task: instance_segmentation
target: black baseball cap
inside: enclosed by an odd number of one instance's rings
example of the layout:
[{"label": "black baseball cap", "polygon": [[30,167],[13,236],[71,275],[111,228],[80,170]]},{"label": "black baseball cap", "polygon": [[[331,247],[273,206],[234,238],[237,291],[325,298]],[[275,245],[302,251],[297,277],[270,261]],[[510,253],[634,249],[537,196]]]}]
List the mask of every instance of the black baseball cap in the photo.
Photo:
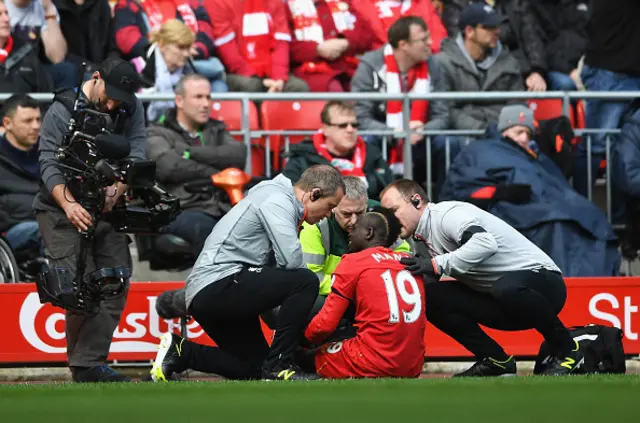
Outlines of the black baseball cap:
[{"label": "black baseball cap", "polygon": [[132,109],[136,107],[136,100],[135,93],[139,91],[141,87],[140,77],[132,64],[117,57],[111,57],[102,62],[98,69],[100,76],[104,81],[106,94],[108,98],[122,102]]},{"label": "black baseball cap", "polygon": [[494,8],[487,4],[482,2],[476,2],[469,5],[462,10],[459,17],[459,28],[462,30],[468,26],[474,27],[478,25],[482,25],[486,27],[497,27],[501,24],[506,21],[506,18],[496,12]]}]

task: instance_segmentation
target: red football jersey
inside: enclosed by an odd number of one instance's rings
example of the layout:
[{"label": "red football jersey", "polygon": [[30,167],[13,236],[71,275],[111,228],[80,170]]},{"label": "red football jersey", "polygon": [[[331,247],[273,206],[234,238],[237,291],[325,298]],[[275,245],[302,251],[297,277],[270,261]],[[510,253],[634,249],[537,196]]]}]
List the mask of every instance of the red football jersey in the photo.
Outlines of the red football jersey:
[{"label": "red football jersey", "polygon": [[[405,253],[398,253],[386,248],[377,247],[343,256],[333,275],[332,292],[330,296],[339,296],[349,300],[356,305],[355,324],[358,328],[355,343],[350,347],[357,349],[350,354],[363,376],[415,377],[420,374],[424,361],[424,336],[426,323],[424,285],[422,278],[411,275],[398,260],[409,255]],[[313,335],[323,335],[335,328],[322,328],[323,322],[336,321],[328,316],[322,316],[324,308],[307,329],[306,334],[309,339],[317,338]]]}]

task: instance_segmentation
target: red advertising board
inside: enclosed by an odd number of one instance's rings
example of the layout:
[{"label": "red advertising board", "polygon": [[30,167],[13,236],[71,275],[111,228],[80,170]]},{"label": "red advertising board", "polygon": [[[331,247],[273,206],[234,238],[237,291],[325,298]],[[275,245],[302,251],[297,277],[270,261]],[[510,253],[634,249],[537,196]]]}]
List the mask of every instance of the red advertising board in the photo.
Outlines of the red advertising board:
[{"label": "red advertising board", "polygon": [[[34,284],[0,284],[0,320],[2,324],[0,351],[0,363],[18,363],[65,362],[64,312],[58,308],[40,304]],[[568,300],[560,316],[566,326],[596,323],[623,328],[626,354],[640,354],[640,342],[638,338],[640,327],[640,315],[637,308],[640,303],[640,278],[567,278]],[[182,286],[183,282],[133,282],[119,328],[115,331],[109,359],[123,361],[152,360],[156,353],[158,336],[170,329],[178,330],[179,322],[160,319],[155,310],[156,299],[161,292]],[[488,330],[509,354],[524,356],[536,355],[542,339],[534,330],[510,333]],[[469,357],[469,353],[454,341],[432,326],[428,326],[425,336],[428,357]],[[188,335],[191,340],[212,345],[211,341],[195,321],[188,324]]]}]

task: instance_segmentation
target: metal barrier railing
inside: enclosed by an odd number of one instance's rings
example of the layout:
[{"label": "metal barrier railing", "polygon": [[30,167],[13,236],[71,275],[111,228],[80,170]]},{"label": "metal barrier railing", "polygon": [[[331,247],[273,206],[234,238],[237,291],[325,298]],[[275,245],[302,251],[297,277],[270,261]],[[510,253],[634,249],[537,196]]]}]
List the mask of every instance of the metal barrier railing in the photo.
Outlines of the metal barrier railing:
[{"label": "metal barrier railing", "polygon": [[[252,155],[251,147],[252,139],[265,137],[265,169],[267,176],[271,176],[270,150],[270,135],[285,136],[284,151],[289,152],[291,135],[311,135],[316,131],[271,131],[250,129],[249,104],[253,101],[282,101],[345,100],[349,101],[368,100],[380,101],[399,100],[403,101],[403,113],[404,119],[402,131],[360,131],[360,135],[375,135],[383,138],[383,153],[386,157],[387,137],[392,136],[405,139],[403,154],[405,163],[412,163],[412,152],[409,137],[415,132],[426,136],[427,187],[431,196],[431,187],[432,137],[438,135],[476,137],[483,135],[483,131],[459,131],[454,130],[434,131],[411,131],[409,127],[411,101],[422,99],[429,100],[472,101],[477,104],[484,102],[494,102],[498,100],[518,100],[523,101],[539,99],[561,99],[563,103],[562,110],[565,115],[570,115],[572,101],[583,99],[597,99],[602,100],[629,101],[640,97],[640,91],[605,92],[583,91],[550,91],[542,92],[436,92],[427,94],[345,93],[213,93],[211,98],[217,101],[240,101],[242,113],[241,129],[232,133],[241,135],[248,151],[245,168],[246,172],[251,173]],[[583,137],[583,142],[587,142],[587,163],[591,162],[592,134],[605,134],[605,160],[610,161],[612,136],[620,133],[619,129],[575,129],[576,135]],[[610,220],[612,211],[612,195],[610,166],[606,168],[606,213]],[[141,94],[137,96],[144,102],[159,101],[170,101],[174,99],[174,94]],[[29,95],[41,102],[47,103],[52,101],[53,93],[33,93]],[[448,138],[445,142],[446,170],[450,164],[450,144]],[[404,166],[404,177],[413,178],[412,166]],[[0,94],[0,102],[6,100],[12,94]],[[587,178],[592,181],[591,167],[587,165]],[[593,199],[592,187],[588,186],[588,199]]]},{"label": "metal barrier railing", "polygon": [[[219,101],[232,100],[240,101],[242,106],[242,127],[243,139],[248,148],[251,144],[251,135],[249,121],[249,101],[294,101],[327,100],[348,100],[352,101],[365,100],[385,101],[390,100],[401,100],[403,104],[404,125],[402,131],[394,134],[405,139],[403,154],[406,161],[411,162],[411,147],[408,141],[413,132],[409,128],[410,113],[410,101],[422,99],[431,100],[473,101],[474,103],[491,102],[498,100],[519,100],[523,101],[537,99],[563,99],[563,113],[568,116],[571,109],[571,100],[584,99],[602,99],[631,100],[640,97],[640,92],[636,91],[620,92],[587,92],[550,91],[546,92],[458,92],[419,94],[414,93],[404,94],[369,93],[212,93],[212,98]],[[174,99],[174,94],[141,94],[137,96],[144,102],[157,101],[169,101]],[[50,102],[54,94],[44,93],[32,93],[31,97],[42,102]],[[246,164],[246,170],[250,172],[251,161],[251,152],[249,148]],[[405,166],[405,177],[412,178],[412,166]],[[6,100],[11,94],[0,94],[0,102]]]}]

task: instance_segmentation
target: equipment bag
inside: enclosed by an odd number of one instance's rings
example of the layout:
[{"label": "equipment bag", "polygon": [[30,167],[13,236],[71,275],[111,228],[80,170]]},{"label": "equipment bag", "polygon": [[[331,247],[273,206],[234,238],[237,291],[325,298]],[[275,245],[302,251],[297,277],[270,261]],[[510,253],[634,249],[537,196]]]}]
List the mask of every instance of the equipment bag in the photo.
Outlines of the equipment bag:
[{"label": "equipment bag", "polygon": [[[577,326],[569,328],[570,333],[574,340],[578,342],[581,349],[584,355],[584,365],[574,373],[586,374],[595,373],[619,373],[624,374],[626,370],[625,355],[622,342],[623,332],[619,328],[593,324],[585,326]],[[551,349],[545,340],[541,345],[536,361],[534,369],[534,374],[541,374],[546,368]]]}]

